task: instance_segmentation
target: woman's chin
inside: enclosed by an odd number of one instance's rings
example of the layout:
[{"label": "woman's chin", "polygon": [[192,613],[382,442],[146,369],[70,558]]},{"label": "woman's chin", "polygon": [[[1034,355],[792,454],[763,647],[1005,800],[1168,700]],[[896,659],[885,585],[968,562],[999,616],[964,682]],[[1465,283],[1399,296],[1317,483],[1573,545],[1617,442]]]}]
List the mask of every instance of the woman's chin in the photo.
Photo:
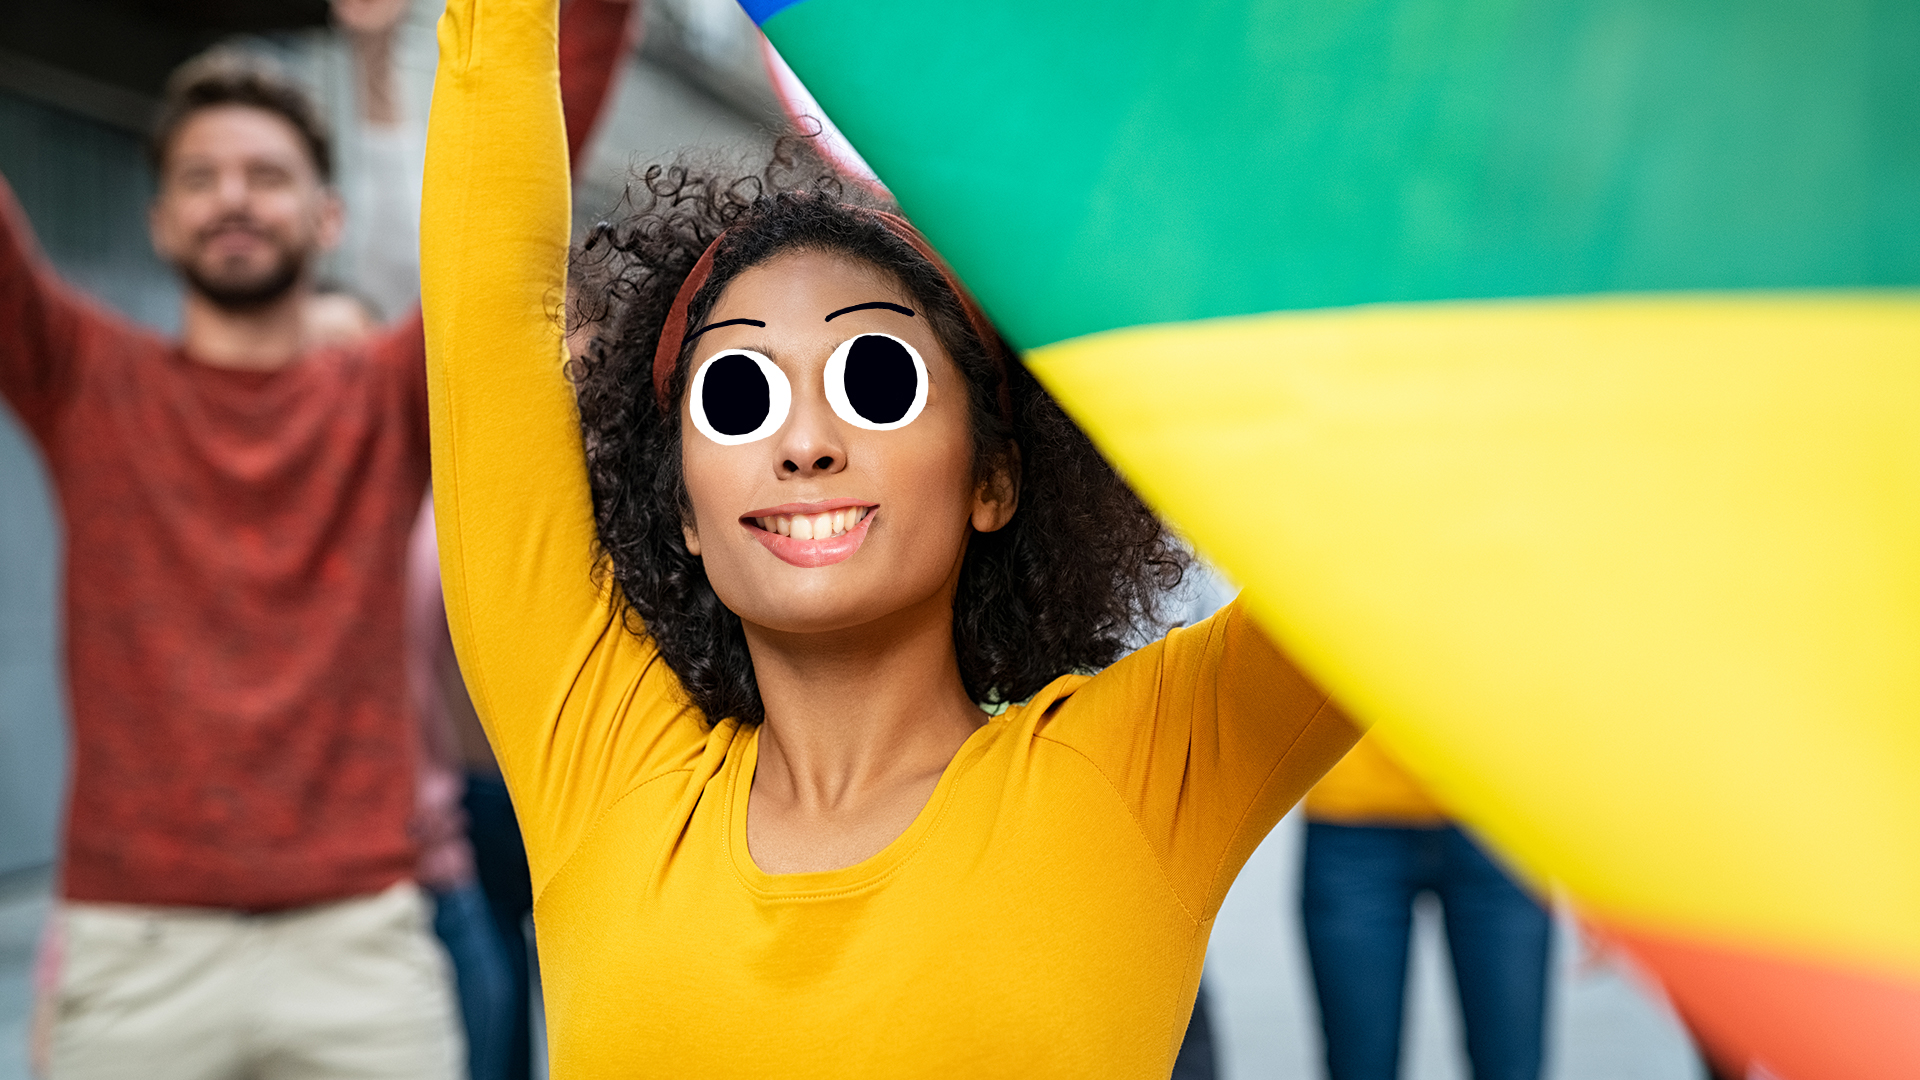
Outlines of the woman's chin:
[{"label": "woman's chin", "polygon": [[[780,590],[780,596],[763,593],[737,605],[728,601],[728,606],[748,625],[783,635],[841,635],[865,627],[897,627],[900,615],[923,604],[914,591],[876,585],[862,588],[860,582],[847,580],[857,575],[835,575],[841,580],[821,583],[824,587]],[[934,616],[951,620],[950,608],[941,608]]]}]

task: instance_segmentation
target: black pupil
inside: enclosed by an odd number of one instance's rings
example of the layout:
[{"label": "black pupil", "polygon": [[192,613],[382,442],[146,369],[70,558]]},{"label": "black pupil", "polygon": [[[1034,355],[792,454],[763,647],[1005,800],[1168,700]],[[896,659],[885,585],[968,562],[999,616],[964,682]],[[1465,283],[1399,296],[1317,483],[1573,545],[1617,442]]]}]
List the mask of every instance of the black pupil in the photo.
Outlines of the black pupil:
[{"label": "black pupil", "polygon": [[763,371],[755,360],[743,354],[733,353],[718,357],[708,366],[702,388],[702,405],[709,424],[715,431],[728,436],[740,436],[754,432],[765,422],[770,411],[770,387]]},{"label": "black pupil", "polygon": [[844,384],[849,403],[859,416],[873,424],[889,424],[901,420],[913,405],[918,388],[918,374],[911,355],[901,343],[889,337],[863,334],[852,342],[846,362]]}]

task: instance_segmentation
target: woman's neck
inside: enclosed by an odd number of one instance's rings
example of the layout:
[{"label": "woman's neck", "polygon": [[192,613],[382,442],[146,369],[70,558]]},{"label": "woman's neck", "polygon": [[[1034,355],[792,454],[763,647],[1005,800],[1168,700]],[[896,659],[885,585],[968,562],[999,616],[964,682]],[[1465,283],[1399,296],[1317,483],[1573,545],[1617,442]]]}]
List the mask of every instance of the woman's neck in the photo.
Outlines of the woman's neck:
[{"label": "woman's neck", "polygon": [[776,873],[837,868],[868,858],[904,831],[925,804],[954,753],[987,719],[964,690],[953,646],[951,600],[944,595],[871,624],[839,633],[795,635],[748,626],[748,638],[765,713],[749,811],[749,847],[761,869]]}]

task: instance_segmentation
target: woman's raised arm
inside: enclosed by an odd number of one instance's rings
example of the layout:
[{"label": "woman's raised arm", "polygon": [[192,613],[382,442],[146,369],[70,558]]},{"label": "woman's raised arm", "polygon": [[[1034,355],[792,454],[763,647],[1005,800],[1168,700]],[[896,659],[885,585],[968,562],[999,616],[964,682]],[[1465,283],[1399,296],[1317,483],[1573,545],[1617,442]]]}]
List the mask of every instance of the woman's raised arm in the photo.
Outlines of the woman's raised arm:
[{"label": "woman's raised arm", "polygon": [[573,395],[564,373],[562,310],[569,236],[569,176],[556,58],[557,0],[450,0],[438,29],[441,54],[430,121],[422,219],[422,293],[428,356],[434,482],[443,583],[450,628],[470,691],[522,813],[537,886],[570,845],[567,830],[578,800],[600,798],[623,782],[595,726],[644,669],[650,650],[621,629],[591,572],[594,528]]}]

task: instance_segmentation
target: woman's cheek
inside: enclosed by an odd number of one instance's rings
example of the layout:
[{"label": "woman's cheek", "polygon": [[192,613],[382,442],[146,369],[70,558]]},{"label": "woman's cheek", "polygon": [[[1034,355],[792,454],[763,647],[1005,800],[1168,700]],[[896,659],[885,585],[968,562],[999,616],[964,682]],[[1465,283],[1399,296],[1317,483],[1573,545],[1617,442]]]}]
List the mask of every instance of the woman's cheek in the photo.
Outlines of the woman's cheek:
[{"label": "woman's cheek", "polygon": [[683,475],[693,513],[692,530],[698,537],[701,557],[708,558],[717,553],[717,547],[724,539],[722,531],[734,518],[724,512],[724,507],[731,504],[730,492],[737,484],[730,483],[729,469],[714,451],[724,449],[710,445],[683,444]]},{"label": "woman's cheek", "polygon": [[900,472],[886,486],[897,494],[895,522],[911,522],[916,541],[911,547],[922,554],[929,578],[944,578],[968,541],[973,495],[972,448],[966,430],[932,430],[907,453],[898,456],[894,463]]}]

